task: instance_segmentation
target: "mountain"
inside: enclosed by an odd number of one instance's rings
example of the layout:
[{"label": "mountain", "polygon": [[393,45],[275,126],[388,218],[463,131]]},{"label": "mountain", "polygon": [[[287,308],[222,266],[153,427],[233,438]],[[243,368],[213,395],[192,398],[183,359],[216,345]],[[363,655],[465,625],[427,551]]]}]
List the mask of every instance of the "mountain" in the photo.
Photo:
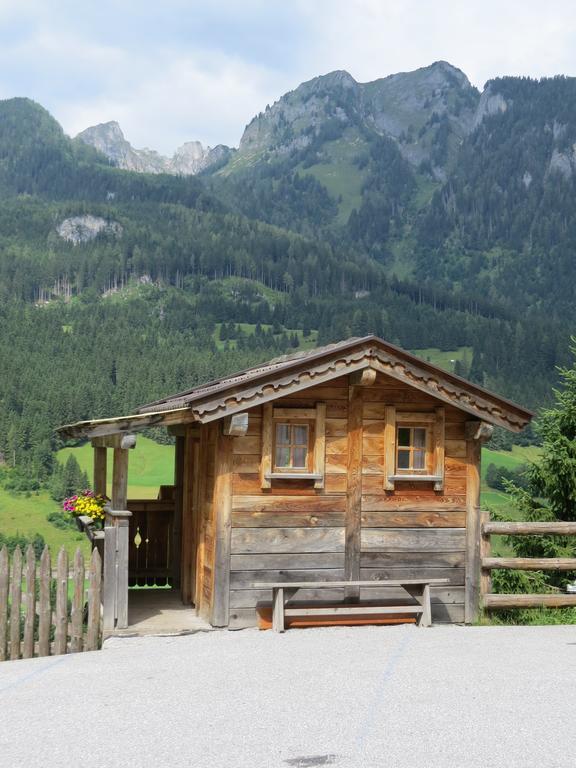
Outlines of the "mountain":
[{"label": "mountain", "polygon": [[177,149],[171,158],[166,157],[151,149],[134,149],[126,139],[119,125],[115,120],[85,129],[76,136],[77,140],[93,147],[109,159],[113,165],[119,168],[144,173],[163,173],[177,175],[194,175],[210,168],[224,164],[234,152],[222,144],[213,148],[205,147],[198,141],[187,142]]},{"label": "mountain", "polygon": [[319,145],[319,138],[331,141],[341,139],[361,150],[371,134],[394,138],[403,157],[415,168],[424,162],[430,163],[433,173],[444,179],[446,166],[458,145],[473,126],[480,95],[461,71],[446,62],[441,61],[413,72],[396,74],[365,84],[358,83],[346,71],[337,71],[314,79],[301,85],[254,118],[244,131],[235,163],[250,162],[263,158],[283,157],[293,151],[302,151]]},{"label": "mountain", "polygon": [[576,323],[576,78],[496,78],[479,93],[460,70],[442,61],[428,67],[361,85],[345,72],[334,72],[302,84],[249,122],[237,151],[225,151],[214,164],[199,171],[206,151],[192,142],[174,157],[195,174],[169,173],[158,153],[133,150],[115,123],[90,129],[90,141],[69,138],[47,110],[27,99],[0,100],[0,358],[11,360],[0,375],[0,483],[3,476],[2,457],[10,457],[22,488],[30,490],[29,477],[49,478],[57,441],[52,430],[57,423],[83,417],[125,412],[138,404],[304,345],[373,332],[405,347],[458,360],[457,372],[534,408],[547,403],[559,366],[570,364],[569,345]]}]

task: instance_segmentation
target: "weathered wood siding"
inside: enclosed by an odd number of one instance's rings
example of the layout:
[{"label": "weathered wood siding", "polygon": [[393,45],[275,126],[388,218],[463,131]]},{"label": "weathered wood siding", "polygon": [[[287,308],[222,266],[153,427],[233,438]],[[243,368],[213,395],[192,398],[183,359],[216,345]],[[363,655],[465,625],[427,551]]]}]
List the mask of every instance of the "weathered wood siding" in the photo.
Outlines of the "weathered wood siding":
[{"label": "weathered wood siding", "polygon": [[344,579],[345,551],[345,526],[348,449],[348,379],[343,376],[329,385],[314,387],[296,396],[290,396],[274,402],[274,407],[313,408],[317,402],[326,402],[325,472],[323,488],[314,488],[314,482],[289,480],[272,482],[270,489],[260,489],[260,473],[262,408],[255,408],[249,411],[248,435],[234,439],[230,595],[230,628],[237,628],[256,624],[256,603],[272,599],[270,590],[254,590],[253,582],[282,580],[291,581]]},{"label": "weathered wood siding", "polygon": [[[403,412],[433,411],[439,401],[379,373],[372,386],[351,386],[347,376],[274,402],[274,407],[315,407],[317,402],[326,403],[325,480],[323,488],[315,488],[313,481],[273,480],[270,488],[261,488],[262,407],[250,409],[247,435],[233,438],[230,552],[230,628],[254,625],[257,602],[271,600],[271,591],[254,589],[253,582],[345,579],[348,572],[362,579],[441,577],[450,579],[445,587],[432,589],[434,621],[464,621],[467,447],[464,423],[471,418],[455,408],[445,406],[445,471],[442,491],[435,491],[433,482],[395,482],[394,490],[387,490],[385,433],[387,406],[394,405],[399,420]],[[214,507],[216,426],[202,428],[200,471],[204,484],[202,512],[201,558],[202,605],[210,606],[213,598],[214,558]],[[317,594],[312,590],[300,590],[295,599],[319,598],[339,600],[344,597],[343,589]]]},{"label": "weathered wood siding", "polygon": [[458,409],[445,406],[445,450],[443,491],[435,491],[433,482],[395,482],[394,490],[386,491],[384,430],[386,425],[386,405],[395,405],[396,419],[400,421],[403,412],[432,411],[439,403],[434,398],[379,374],[373,386],[363,388],[363,440],[362,515],[360,573],[362,579],[436,577],[449,579],[449,588],[432,588],[434,621],[464,621],[464,610],[467,443],[465,437],[465,423],[470,417]]}]

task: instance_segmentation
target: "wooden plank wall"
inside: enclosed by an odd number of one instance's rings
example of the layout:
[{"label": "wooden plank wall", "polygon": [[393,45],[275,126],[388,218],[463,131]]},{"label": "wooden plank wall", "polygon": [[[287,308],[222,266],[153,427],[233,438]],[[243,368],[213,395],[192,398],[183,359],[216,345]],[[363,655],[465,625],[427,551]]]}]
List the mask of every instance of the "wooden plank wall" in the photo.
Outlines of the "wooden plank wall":
[{"label": "wooden plank wall", "polygon": [[[230,593],[230,628],[255,625],[257,602],[271,601],[271,591],[252,588],[255,581],[341,580],[353,565],[345,563],[346,540],[354,531],[350,508],[352,496],[357,498],[357,489],[348,494],[349,430],[350,403],[356,403],[352,421],[357,425],[358,398],[361,402],[361,504],[358,554],[360,579],[438,577],[450,579],[446,587],[432,589],[433,617],[436,622],[461,622],[464,618],[466,494],[467,449],[465,435],[466,414],[447,405],[445,409],[445,479],[443,491],[435,491],[432,483],[396,482],[393,491],[386,491],[384,437],[387,405],[395,405],[398,419],[404,411],[434,410],[439,401],[379,373],[373,386],[349,386],[348,376],[275,402],[275,407],[314,407],[317,401],[326,402],[326,472],[324,489],[314,489],[312,481],[274,481],[270,489],[260,489],[262,408],[250,410],[248,434],[233,440],[232,511]],[[343,600],[344,592],[338,589],[328,591],[300,590],[295,599]],[[208,466],[204,518],[212,520],[210,500],[214,482],[212,461]],[[366,590],[360,597],[381,596],[382,590]],[[205,591],[210,574],[211,562],[205,561]],[[386,595],[401,597],[399,590],[391,590]],[[211,537],[208,523],[208,546]]]},{"label": "wooden plank wall", "polygon": [[[326,459],[324,488],[314,489],[314,481],[273,481],[270,489],[260,489],[260,472],[262,408],[250,409],[247,436],[234,439],[233,453],[230,600],[230,629],[256,624],[256,603],[271,600],[271,590],[253,590],[252,585],[256,581],[344,579],[344,552],[348,449],[348,379],[343,377],[326,386],[319,386],[274,402],[275,407],[315,407],[317,401],[326,402]],[[312,596],[310,590],[304,590],[304,597]],[[337,599],[341,599],[343,592],[338,591]]]},{"label": "wooden plank wall", "polygon": [[449,579],[448,587],[432,588],[433,616],[434,621],[460,622],[464,620],[466,494],[467,448],[465,437],[465,423],[469,416],[450,406],[445,407],[445,479],[443,491],[435,491],[433,482],[396,482],[394,491],[385,490],[384,432],[386,423],[386,405],[395,405],[397,421],[405,411],[433,410],[438,404],[438,400],[379,373],[375,385],[363,388],[363,458],[360,574],[362,579],[436,577]]}]

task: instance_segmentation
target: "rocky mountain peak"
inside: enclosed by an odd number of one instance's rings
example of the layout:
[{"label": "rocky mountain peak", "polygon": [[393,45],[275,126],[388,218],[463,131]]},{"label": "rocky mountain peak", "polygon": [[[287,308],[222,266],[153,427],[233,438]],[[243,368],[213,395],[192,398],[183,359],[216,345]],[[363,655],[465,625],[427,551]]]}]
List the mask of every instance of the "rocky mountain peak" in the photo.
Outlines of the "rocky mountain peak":
[{"label": "rocky mountain peak", "polygon": [[216,148],[205,147],[198,141],[187,142],[177,149],[171,158],[164,156],[153,150],[147,149],[136,149],[126,140],[118,122],[110,121],[86,129],[77,135],[77,139],[92,146],[111,160],[114,165],[127,170],[150,173],[164,173],[176,175],[194,175],[216,163],[220,163],[233,151],[221,145]]}]

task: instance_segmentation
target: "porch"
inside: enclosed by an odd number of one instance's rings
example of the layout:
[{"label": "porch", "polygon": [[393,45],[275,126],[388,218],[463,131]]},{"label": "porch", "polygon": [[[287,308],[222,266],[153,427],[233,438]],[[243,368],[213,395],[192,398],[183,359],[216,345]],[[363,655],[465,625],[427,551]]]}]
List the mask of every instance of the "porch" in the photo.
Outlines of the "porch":
[{"label": "porch", "polygon": [[[170,430],[175,437],[173,482],[169,485],[159,485],[157,498],[128,498],[128,472],[130,452],[136,448],[136,434],[119,434],[94,437],[91,441],[94,453],[94,492],[110,497],[103,531],[96,531],[90,518],[80,518],[79,525],[100,552],[103,564],[103,633],[105,638],[114,635],[177,635],[212,630],[211,625],[199,616],[194,603],[193,586],[182,570],[182,511],[185,488],[183,467],[185,446],[184,439],[173,426]],[[108,478],[108,448],[113,452],[111,484]]]}]

